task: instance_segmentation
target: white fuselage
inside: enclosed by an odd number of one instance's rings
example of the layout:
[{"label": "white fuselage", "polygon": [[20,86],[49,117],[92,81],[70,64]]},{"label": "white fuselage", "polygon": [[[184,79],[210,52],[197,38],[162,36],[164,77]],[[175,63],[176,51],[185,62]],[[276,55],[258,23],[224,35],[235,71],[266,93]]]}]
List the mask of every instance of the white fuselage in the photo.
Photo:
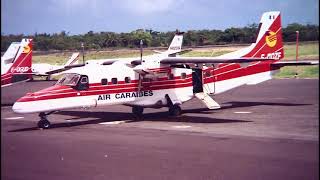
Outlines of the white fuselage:
[{"label": "white fuselage", "polygon": [[[28,113],[53,111],[71,108],[83,108],[112,105],[115,104],[122,104],[130,106],[155,107],[163,107],[169,105],[165,96],[167,95],[176,103],[181,104],[189,100],[194,97],[194,86],[195,80],[192,76],[193,69],[179,68],[174,68],[166,67],[169,73],[160,73],[156,74],[151,78],[143,79],[139,84],[139,74],[133,68],[119,61],[109,65],[103,65],[89,64],[84,67],[74,68],[71,72],[87,76],[89,80],[89,89],[83,90],[77,90],[73,87],[57,85],[25,96],[17,101],[13,107],[14,111],[20,113]],[[202,79],[203,92],[210,94],[218,94],[239,86],[246,84],[256,84],[271,79],[272,72],[269,68],[257,74],[254,69],[258,66],[264,67],[269,65],[261,62],[251,64],[247,67],[235,66],[231,70],[227,70],[232,64],[225,64],[215,69],[205,67],[202,69],[203,75]],[[227,78],[227,77],[234,74],[239,77]],[[211,72],[211,76],[204,76],[207,72]],[[243,70],[249,70],[244,76]],[[249,73],[251,67],[253,74]],[[103,85],[103,81],[108,83]]]}]

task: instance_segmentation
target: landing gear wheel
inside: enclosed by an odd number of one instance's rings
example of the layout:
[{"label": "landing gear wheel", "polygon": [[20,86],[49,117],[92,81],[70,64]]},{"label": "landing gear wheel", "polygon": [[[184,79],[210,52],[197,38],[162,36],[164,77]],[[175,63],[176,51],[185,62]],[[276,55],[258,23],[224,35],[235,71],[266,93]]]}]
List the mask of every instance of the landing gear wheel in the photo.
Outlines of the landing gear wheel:
[{"label": "landing gear wheel", "polygon": [[38,122],[38,127],[41,128],[46,129],[50,128],[51,124],[50,123],[47,119],[43,119]]},{"label": "landing gear wheel", "polygon": [[143,107],[138,106],[134,106],[133,108],[132,106],[132,113],[137,117],[141,117],[143,113],[143,109],[144,111]]},{"label": "landing gear wheel", "polygon": [[182,114],[182,111],[179,105],[174,105],[170,107],[169,108],[169,115],[172,116],[178,116]]},{"label": "landing gear wheel", "polygon": [[51,123],[48,121],[46,117],[47,117],[47,115],[54,113],[54,111],[50,111],[52,112],[46,113],[42,112],[39,114],[40,120],[38,123],[38,127],[40,128],[47,129],[51,127]]}]

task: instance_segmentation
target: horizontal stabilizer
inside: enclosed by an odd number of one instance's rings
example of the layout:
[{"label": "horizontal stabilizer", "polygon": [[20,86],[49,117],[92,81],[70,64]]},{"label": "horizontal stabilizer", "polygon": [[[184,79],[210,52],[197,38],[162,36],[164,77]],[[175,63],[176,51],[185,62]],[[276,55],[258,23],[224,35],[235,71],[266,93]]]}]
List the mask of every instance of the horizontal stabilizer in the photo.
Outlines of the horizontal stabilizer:
[{"label": "horizontal stabilizer", "polygon": [[161,64],[179,64],[198,63],[245,63],[259,61],[263,61],[274,60],[276,59],[262,58],[230,58],[232,59],[224,58],[205,57],[167,57],[169,58],[165,58],[160,61]]},{"label": "horizontal stabilizer", "polygon": [[296,61],[279,61],[271,64],[272,67],[277,67],[292,66],[296,66],[311,65],[318,65],[319,63],[319,61],[317,60],[300,60]]},{"label": "horizontal stabilizer", "polygon": [[219,104],[212,99],[209,95],[202,92],[201,93],[197,93],[194,95],[210,109],[217,109],[221,108]]}]

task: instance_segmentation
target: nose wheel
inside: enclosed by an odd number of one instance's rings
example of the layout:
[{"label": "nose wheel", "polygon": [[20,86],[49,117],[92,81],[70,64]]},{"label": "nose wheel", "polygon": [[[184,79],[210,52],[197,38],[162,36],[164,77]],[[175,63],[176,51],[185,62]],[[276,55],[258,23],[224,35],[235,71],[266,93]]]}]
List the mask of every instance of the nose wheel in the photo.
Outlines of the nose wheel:
[{"label": "nose wheel", "polygon": [[38,126],[39,128],[48,129],[51,127],[51,123],[48,121],[47,116],[48,115],[54,112],[53,110],[52,112],[46,113],[42,112],[39,114],[40,120],[38,123]]},{"label": "nose wheel", "polygon": [[38,127],[41,128],[46,129],[50,128],[51,124],[47,119],[41,119],[38,123]]}]

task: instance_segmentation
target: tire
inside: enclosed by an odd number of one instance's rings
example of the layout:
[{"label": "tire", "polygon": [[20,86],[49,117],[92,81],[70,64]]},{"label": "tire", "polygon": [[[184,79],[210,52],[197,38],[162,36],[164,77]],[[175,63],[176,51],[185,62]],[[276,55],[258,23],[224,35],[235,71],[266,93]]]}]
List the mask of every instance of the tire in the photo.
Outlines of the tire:
[{"label": "tire", "polygon": [[179,105],[173,105],[173,106],[169,108],[169,115],[172,116],[178,116],[182,114],[182,111]]},{"label": "tire", "polygon": [[135,116],[140,117],[142,116],[144,108],[143,110],[143,107],[138,106],[134,106],[132,109],[132,112]]},{"label": "tire", "polygon": [[51,127],[51,123],[47,120],[41,120],[38,122],[38,126],[39,128],[48,129]]}]

